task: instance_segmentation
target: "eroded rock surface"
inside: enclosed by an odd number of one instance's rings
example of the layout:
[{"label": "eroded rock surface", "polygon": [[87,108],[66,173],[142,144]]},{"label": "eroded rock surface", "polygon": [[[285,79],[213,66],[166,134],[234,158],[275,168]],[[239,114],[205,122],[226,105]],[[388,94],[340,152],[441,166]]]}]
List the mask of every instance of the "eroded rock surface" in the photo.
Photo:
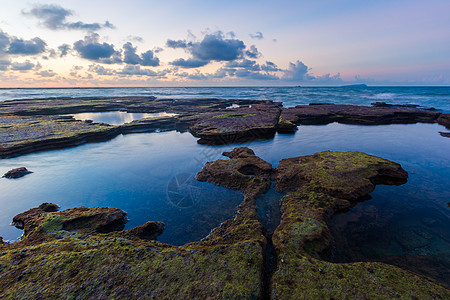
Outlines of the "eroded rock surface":
[{"label": "eroded rock surface", "polygon": [[9,171],[2,176],[2,177],[12,179],[14,179],[22,177],[33,172],[29,171],[26,167],[19,167],[21,168],[16,168]]},{"label": "eroded rock surface", "polygon": [[267,191],[270,187],[271,181],[272,168],[271,164],[256,156],[252,150],[246,147],[239,147],[230,152],[224,152],[223,155],[231,158],[227,160],[217,160],[213,162],[208,162],[202,170],[197,173],[196,179],[200,181],[207,181],[211,183],[229,188],[229,189],[240,190],[244,193],[245,197],[254,199]]},{"label": "eroded rock surface", "polygon": [[351,105],[319,104],[312,104],[308,105],[301,105],[283,110],[280,117],[280,123],[282,130],[286,131],[294,127],[299,124],[305,125],[326,124],[336,122],[347,124],[370,125],[395,124],[405,124],[422,122],[429,123],[433,123],[439,117],[440,113],[436,112],[418,109],[412,109],[393,107],[371,107]]},{"label": "eroded rock surface", "polygon": [[242,107],[228,110],[218,114],[206,115],[189,128],[193,135],[200,138],[199,143],[208,144],[224,144],[244,142],[249,141],[268,138],[272,138],[275,134],[279,116],[281,112],[280,106],[275,103],[268,101],[250,105],[252,107]]}]

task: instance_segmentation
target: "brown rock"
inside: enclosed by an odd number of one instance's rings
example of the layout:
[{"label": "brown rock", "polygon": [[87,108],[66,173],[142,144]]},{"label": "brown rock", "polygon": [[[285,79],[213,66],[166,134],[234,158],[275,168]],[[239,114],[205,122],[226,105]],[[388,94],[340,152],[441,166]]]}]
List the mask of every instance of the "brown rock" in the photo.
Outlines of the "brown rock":
[{"label": "brown rock", "polygon": [[217,160],[213,162],[209,162],[196,174],[196,179],[200,181],[207,181],[214,184],[237,190],[241,190],[247,198],[255,198],[267,191],[270,187],[270,180],[272,172],[272,168],[271,164],[256,156],[252,150],[246,147],[238,147],[229,152],[224,152],[223,155],[231,158],[227,160]]},{"label": "brown rock", "polygon": [[158,236],[162,234],[165,226],[163,222],[151,221],[150,221],[142,225],[125,231],[126,235],[127,233],[138,237],[142,239],[149,240],[156,240]]},{"label": "brown rock", "polygon": [[13,169],[9,171],[2,176],[5,178],[14,179],[22,177],[33,172],[32,172],[26,169],[28,168],[22,167],[18,167],[20,168]]},{"label": "brown rock", "polygon": [[448,129],[450,129],[450,114],[441,114],[437,120],[438,123],[444,126]]}]

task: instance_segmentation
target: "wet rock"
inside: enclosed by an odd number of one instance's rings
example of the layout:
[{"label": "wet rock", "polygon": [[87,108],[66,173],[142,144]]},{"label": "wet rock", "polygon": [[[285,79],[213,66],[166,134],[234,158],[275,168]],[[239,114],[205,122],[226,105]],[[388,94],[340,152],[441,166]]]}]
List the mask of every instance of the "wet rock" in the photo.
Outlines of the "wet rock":
[{"label": "wet rock", "polygon": [[16,168],[9,171],[2,176],[2,177],[12,179],[14,179],[22,177],[33,172],[29,171],[26,167],[19,167],[21,168]]},{"label": "wet rock", "polygon": [[13,221],[12,221],[11,225],[23,230],[24,230],[24,235],[27,235],[31,229],[35,228],[37,224],[35,222],[40,218],[43,213],[54,212],[58,211],[59,207],[58,205],[51,203],[42,203],[39,207],[28,210],[13,217]]},{"label": "wet rock", "polygon": [[444,126],[448,129],[450,129],[450,114],[441,114],[437,120],[438,123]]},{"label": "wet rock", "polygon": [[218,160],[206,163],[203,169],[196,174],[196,179],[200,181],[207,181],[214,184],[237,190],[241,190],[247,198],[255,198],[266,192],[270,188],[271,180],[272,168],[271,164],[256,156],[252,150],[246,147],[238,147],[229,152],[224,152],[223,155],[230,158],[227,160]]},{"label": "wet rock", "polygon": [[355,151],[346,152],[328,151],[324,151],[312,155],[286,159],[281,160],[275,171],[274,176],[275,181],[274,188],[280,192],[293,192],[307,185],[318,191],[332,196],[350,200],[355,200],[372,192],[376,184],[401,184],[405,183],[408,177],[407,172],[403,170],[399,164],[383,159],[363,153]]},{"label": "wet rock", "polygon": [[327,124],[337,122],[347,124],[371,125],[392,124],[405,124],[421,122],[433,123],[439,117],[440,113],[428,111],[420,109],[392,107],[372,107],[349,105],[321,104],[323,105],[301,105],[283,110],[280,117],[285,122],[290,122],[294,124],[310,125]]},{"label": "wet rock", "polygon": [[221,144],[238,143],[262,139],[272,138],[276,132],[276,128],[281,109],[278,105],[270,101],[263,101],[257,104],[252,104],[251,107],[241,107],[233,109],[227,109],[211,114],[203,116],[194,123],[189,129],[193,135],[200,138],[199,143],[204,144]]},{"label": "wet rock", "polygon": [[142,239],[149,240],[155,240],[158,236],[162,234],[165,226],[163,222],[159,222],[151,221],[149,222],[148,222],[143,225],[130,229],[126,231],[125,232],[136,236]]}]

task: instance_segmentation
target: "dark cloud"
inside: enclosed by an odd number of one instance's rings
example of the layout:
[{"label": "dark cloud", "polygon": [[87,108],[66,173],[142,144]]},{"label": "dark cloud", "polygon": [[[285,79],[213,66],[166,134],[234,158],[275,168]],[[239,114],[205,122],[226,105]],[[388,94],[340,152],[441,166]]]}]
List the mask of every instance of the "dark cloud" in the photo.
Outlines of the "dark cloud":
[{"label": "dark cloud", "polygon": [[0,54],[6,50],[10,43],[10,38],[7,34],[0,30]]},{"label": "dark cloud", "polygon": [[249,50],[248,50],[245,52],[247,56],[248,57],[254,59],[255,59],[261,56],[261,54],[258,50],[255,45],[252,45]]},{"label": "dark cloud", "polygon": [[159,58],[155,57],[153,53],[153,51],[149,50],[141,54],[142,61],[141,64],[143,66],[159,66],[160,63]]},{"label": "dark cloud", "polygon": [[186,48],[188,47],[188,43],[186,41],[180,40],[174,40],[168,39],[166,43],[166,46],[170,48],[176,49],[177,48]]},{"label": "dark cloud", "polygon": [[153,50],[154,53],[158,53],[163,51],[164,49],[160,47],[155,47]]},{"label": "dark cloud", "polygon": [[160,60],[159,62],[159,58],[155,57],[153,51],[149,50],[143,53],[139,56],[136,52],[137,48],[133,46],[129,41],[128,43],[127,43],[123,45],[124,53],[124,57],[123,61],[127,64],[135,65],[150,66],[159,66]]},{"label": "dark cloud", "polygon": [[140,64],[142,60],[139,55],[136,54],[136,50],[137,48],[132,46],[134,45],[129,42],[123,45],[124,53],[124,57],[123,61],[127,64],[130,64],[135,65]]},{"label": "dark cloud", "polygon": [[184,68],[195,68],[203,66],[209,63],[209,61],[200,60],[192,59],[187,59],[187,60],[180,58],[170,63],[171,65],[178,66]]},{"label": "dark cloud", "polygon": [[260,40],[265,38],[264,37],[262,32],[257,32],[254,34],[249,34],[252,39],[256,39]]},{"label": "dark cloud", "polygon": [[261,66],[261,70],[265,71],[266,72],[271,72],[282,71],[275,63],[268,61],[267,60],[265,64]]},{"label": "dark cloud", "polygon": [[261,69],[261,68],[256,62],[251,60],[244,59],[241,61],[237,61],[227,62],[229,63],[225,64],[225,67],[230,68],[242,68],[253,71],[260,71]]},{"label": "dark cloud", "polygon": [[190,47],[190,51],[194,58],[207,61],[231,61],[237,59],[242,56],[243,50],[245,49],[245,45],[242,40],[232,39],[224,39],[222,32],[217,32],[213,34],[207,34],[201,42],[192,44]]},{"label": "dark cloud", "polygon": [[35,6],[28,12],[23,12],[24,14],[28,14],[38,18],[45,27],[54,30],[63,30],[61,29],[77,30],[96,31],[105,28],[115,28],[108,20],[104,24],[96,23],[85,23],[80,21],[74,22],[67,22],[66,18],[73,15],[73,12],[58,5],[52,4],[40,4]]},{"label": "dark cloud", "polygon": [[58,74],[52,71],[54,70],[45,70],[43,71],[37,72],[36,74],[42,77],[53,77],[57,75]]},{"label": "dark cloud", "polygon": [[67,55],[69,50],[71,49],[70,45],[66,44],[65,44],[58,46],[58,50],[60,54],[58,55],[61,57],[63,57]]},{"label": "dark cloud", "polygon": [[20,71],[28,71],[33,69],[36,65],[30,62],[30,61],[26,61],[21,63],[15,62],[14,61],[11,65],[11,70]]},{"label": "dark cloud", "polygon": [[117,59],[114,59],[119,55],[115,50],[113,44],[103,43],[99,43],[99,35],[93,32],[90,36],[85,36],[84,40],[80,40],[74,43],[73,49],[78,52],[81,57],[90,60],[97,61],[101,61],[105,63],[111,63]]},{"label": "dark cloud", "polygon": [[41,39],[37,37],[30,40],[25,40],[18,38],[14,37],[10,39],[10,43],[8,48],[7,53],[17,55],[34,55],[42,53],[45,51],[47,45],[46,42]]}]

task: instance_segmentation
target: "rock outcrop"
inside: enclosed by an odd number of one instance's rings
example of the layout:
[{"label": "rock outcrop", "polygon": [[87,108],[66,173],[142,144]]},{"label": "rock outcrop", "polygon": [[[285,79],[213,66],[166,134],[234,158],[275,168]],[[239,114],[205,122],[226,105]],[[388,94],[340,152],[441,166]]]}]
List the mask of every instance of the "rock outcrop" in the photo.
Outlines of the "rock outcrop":
[{"label": "rock outcrop", "polygon": [[4,174],[2,177],[10,179],[13,179],[20,178],[28,174],[32,173],[34,173],[30,171],[25,167],[20,167],[11,170]]}]

